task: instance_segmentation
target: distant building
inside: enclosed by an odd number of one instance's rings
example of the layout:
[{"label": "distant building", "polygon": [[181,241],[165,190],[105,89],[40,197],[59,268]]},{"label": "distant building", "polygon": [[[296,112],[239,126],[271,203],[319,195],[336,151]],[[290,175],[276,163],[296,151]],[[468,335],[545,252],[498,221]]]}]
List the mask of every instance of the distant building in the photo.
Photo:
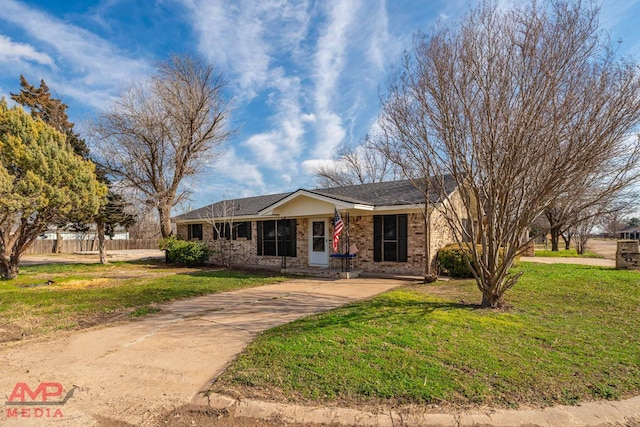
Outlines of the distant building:
[{"label": "distant building", "polygon": [[640,240],[640,227],[629,227],[629,228],[622,230],[617,233],[617,238],[621,239],[632,240]]},{"label": "distant building", "polygon": [[[60,233],[62,240],[92,240],[97,239],[97,236],[95,226],[92,226],[87,232],[67,231],[61,231]],[[116,227],[113,238],[106,236],[107,239],[118,240],[129,240],[129,233],[125,227]],[[45,240],[55,240],[57,235],[55,228],[50,228],[38,237],[38,239]]]}]

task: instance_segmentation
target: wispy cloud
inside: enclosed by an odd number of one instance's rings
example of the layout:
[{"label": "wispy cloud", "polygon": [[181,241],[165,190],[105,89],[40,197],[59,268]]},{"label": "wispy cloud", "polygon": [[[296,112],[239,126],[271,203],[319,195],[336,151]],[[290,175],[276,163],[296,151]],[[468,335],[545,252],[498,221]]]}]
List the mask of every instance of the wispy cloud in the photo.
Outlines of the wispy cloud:
[{"label": "wispy cloud", "polygon": [[125,53],[96,35],[80,27],[66,23],[39,10],[15,0],[4,0],[0,12],[0,19],[21,28],[31,39],[38,43],[40,50],[46,52],[40,59],[55,56],[57,65],[64,71],[64,84],[63,78],[46,70],[40,70],[49,77],[49,83],[58,83],[58,90],[63,93],[68,93],[85,104],[97,107],[103,106],[104,100],[110,97],[136,77],[149,73],[150,65],[142,59],[128,57]]},{"label": "wispy cloud", "polygon": [[315,60],[316,71],[315,76],[315,91],[314,95],[317,118],[316,128],[318,135],[317,147],[314,152],[315,157],[330,156],[334,148],[342,142],[346,134],[341,117],[335,112],[333,106],[338,87],[339,79],[343,71],[348,42],[347,38],[349,28],[355,18],[356,12],[360,5],[360,1],[346,2],[336,0],[325,3],[326,7],[327,23],[318,39]]},{"label": "wispy cloud", "polygon": [[54,63],[53,59],[48,55],[38,51],[31,45],[24,43],[14,42],[8,37],[0,35],[0,62],[31,61],[44,65],[52,66]]},{"label": "wispy cloud", "polygon": [[291,179],[295,174],[298,156],[302,153],[304,135],[306,131],[305,123],[313,118],[302,106],[301,101],[305,96],[300,76],[286,72],[283,63],[291,64],[304,63],[305,50],[300,47],[307,34],[310,17],[307,2],[291,2],[276,0],[253,2],[182,0],[184,4],[191,10],[195,32],[199,35],[199,49],[202,54],[225,69],[230,78],[230,85],[242,105],[248,105],[258,95],[266,98],[267,118],[261,118],[268,123],[268,128],[245,138],[241,145],[248,148],[249,156],[261,167],[276,171],[283,180]]},{"label": "wispy cloud", "polygon": [[199,37],[199,50],[210,59],[221,64],[237,77],[231,83],[236,86],[242,99],[249,100],[262,90],[270,86],[274,65],[274,55],[279,55],[284,52],[295,53],[298,49],[299,43],[304,39],[309,24],[308,1],[290,2],[278,0],[265,0],[258,2],[243,0],[239,1],[221,0],[184,0],[181,2],[191,10],[194,28]]},{"label": "wispy cloud", "polygon": [[[234,148],[231,148],[224,153],[217,165],[220,169],[219,173],[228,178],[244,185],[259,190],[264,188],[265,184],[263,176],[253,163],[251,163],[238,156]],[[241,174],[237,172],[241,170]]]}]

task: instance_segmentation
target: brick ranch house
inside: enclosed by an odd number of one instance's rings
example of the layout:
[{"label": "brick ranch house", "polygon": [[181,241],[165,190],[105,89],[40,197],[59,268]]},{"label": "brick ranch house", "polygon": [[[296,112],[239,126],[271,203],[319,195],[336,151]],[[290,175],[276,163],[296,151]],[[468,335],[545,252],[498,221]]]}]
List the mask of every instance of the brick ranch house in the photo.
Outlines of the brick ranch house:
[{"label": "brick ranch house", "polygon": [[[222,201],[175,217],[178,238],[205,242],[212,251],[210,262],[221,264],[286,267],[290,269],[315,267],[319,268],[340,267],[342,260],[330,257],[333,252],[332,238],[334,213],[336,208],[346,226],[341,234],[339,253],[357,250],[357,255],[352,260],[353,268],[368,272],[408,274],[420,275],[424,272],[425,246],[424,195],[408,181],[404,180],[312,190],[300,189],[292,192]],[[434,258],[438,249],[454,241],[453,233],[439,210],[442,202],[435,194],[430,197],[430,206],[434,209],[431,219],[431,253]],[[455,181],[448,177],[443,181],[448,203],[455,203],[457,193]]]}]

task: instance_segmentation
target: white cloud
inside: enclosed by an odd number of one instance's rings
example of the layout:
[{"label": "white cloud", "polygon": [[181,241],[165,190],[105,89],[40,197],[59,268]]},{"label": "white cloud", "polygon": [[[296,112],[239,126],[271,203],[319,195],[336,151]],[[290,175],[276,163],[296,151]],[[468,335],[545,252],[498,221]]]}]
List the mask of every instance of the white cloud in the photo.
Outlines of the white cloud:
[{"label": "white cloud", "polygon": [[305,173],[309,175],[314,175],[316,171],[320,168],[334,169],[339,166],[339,162],[331,159],[310,159],[303,161],[301,165]]},{"label": "white cloud", "polygon": [[305,62],[302,58],[307,54],[299,47],[306,35],[310,19],[307,2],[290,2],[278,0],[270,0],[257,3],[245,1],[236,2],[221,0],[216,1],[182,0],[192,14],[194,28],[199,37],[199,49],[202,54],[221,66],[231,78],[230,85],[238,94],[240,103],[248,104],[258,95],[266,95],[268,109],[263,108],[268,126],[264,131],[248,136],[242,144],[250,152],[249,156],[260,166],[280,173],[281,178],[288,179],[296,173],[297,160],[303,149],[303,137],[306,131],[306,124],[316,119],[313,113],[303,111],[301,100],[305,96],[299,75],[285,73],[283,62]]},{"label": "white cloud", "polygon": [[289,2],[278,0],[265,0],[258,2],[246,0],[241,1],[219,0],[181,0],[191,10],[194,28],[199,35],[199,50],[211,60],[224,66],[233,76],[239,76],[231,83],[238,87],[241,99],[250,100],[260,91],[271,85],[273,59],[272,55],[287,52],[295,54],[300,43],[304,38],[309,25],[308,2]]},{"label": "white cloud", "polygon": [[[150,65],[142,59],[128,57],[113,45],[94,34],[80,27],[66,23],[32,7],[15,0],[4,0],[0,10],[0,19],[19,27],[31,38],[38,41],[42,50],[47,46],[54,50],[52,54],[44,53],[40,59],[46,61],[46,57],[55,56],[57,66],[66,71],[64,93],[73,93],[73,97],[94,107],[99,100],[112,96],[134,79],[149,73],[151,69]],[[57,74],[44,73],[51,87],[54,81],[62,78],[55,79]],[[82,95],[91,92],[91,97]]]},{"label": "white cloud", "polygon": [[25,60],[28,61],[32,61],[40,64],[54,66],[54,61],[50,56],[44,53],[37,51],[33,46],[24,43],[14,42],[8,37],[0,34],[0,61],[5,62],[12,62]]},{"label": "white cloud", "polygon": [[330,157],[334,148],[338,146],[347,134],[342,127],[342,119],[334,112],[333,107],[340,76],[343,71],[348,40],[347,35],[349,27],[353,22],[357,10],[360,6],[359,2],[348,2],[334,1],[326,3],[327,24],[318,40],[314,61],[316,69],[315,78],[315,90],[314,97],[317,120],[316,125],[316,130],[318,134],[318,140],[314,155],[318,157]]},{"label": "white cloud", "polygon": [[214,167],[215,172],[232,180],[254,188],[264,188],[264,180],[262,175],[255,165],[239,157],[234,149],[232,147],[224,153]]}]

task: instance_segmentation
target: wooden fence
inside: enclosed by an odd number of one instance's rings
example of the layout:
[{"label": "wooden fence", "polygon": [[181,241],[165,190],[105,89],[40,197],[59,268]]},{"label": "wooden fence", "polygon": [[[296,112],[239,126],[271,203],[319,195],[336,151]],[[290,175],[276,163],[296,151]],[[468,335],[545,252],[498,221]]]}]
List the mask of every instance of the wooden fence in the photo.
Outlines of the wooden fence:
[{"label": "wooden fence", "polygon": [[[113,240],[106,239],[106,247],[107,251],[118,250],[149,249],[158,249],[158,239]],[[98,240],[61,240],[61,253],[71,253],[89,251],[98,251]],[[35,240],[25,254],[48,254],[53,253],[56,243],[56,239]]]}]

